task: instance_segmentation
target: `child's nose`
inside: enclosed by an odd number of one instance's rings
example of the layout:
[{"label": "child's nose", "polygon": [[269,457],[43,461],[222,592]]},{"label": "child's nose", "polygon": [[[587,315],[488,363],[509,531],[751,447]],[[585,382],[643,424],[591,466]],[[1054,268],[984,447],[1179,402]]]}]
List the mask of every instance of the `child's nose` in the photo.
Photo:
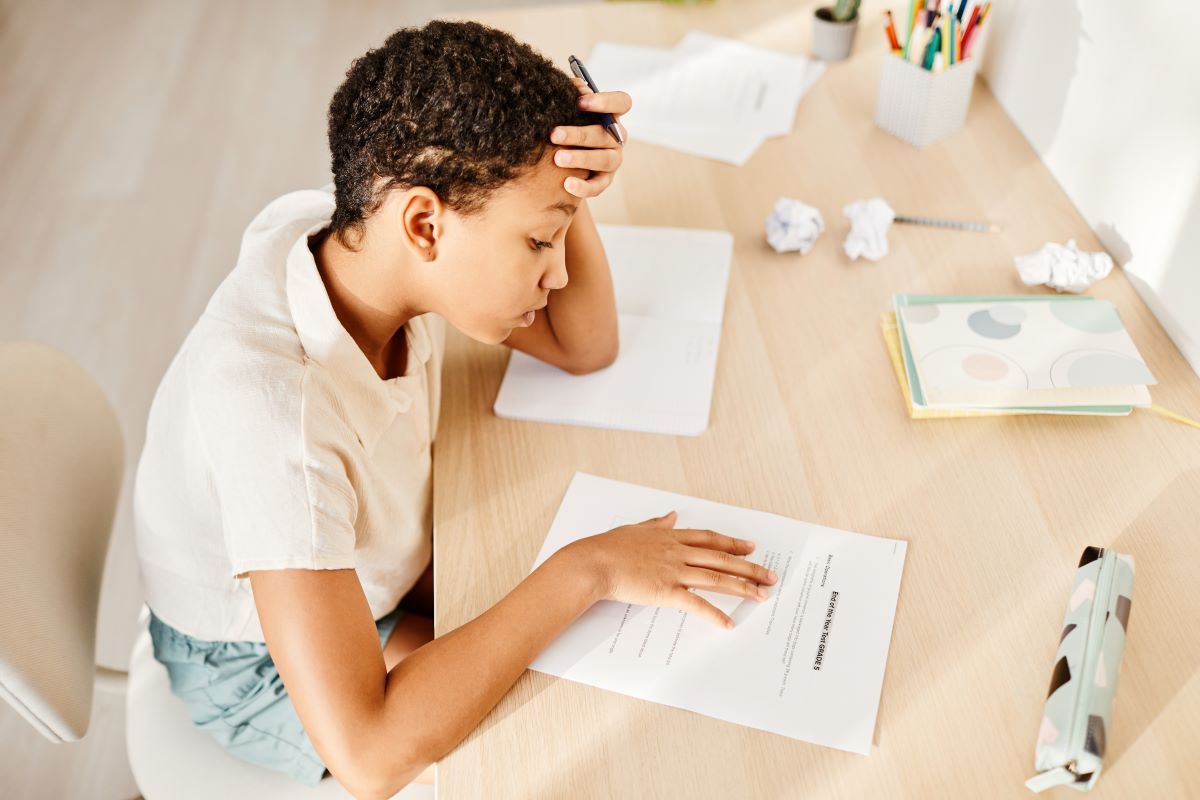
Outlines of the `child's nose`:
[{"label": "child's nose", "polygon": [[568,275],[565,263],[565,258],[554,259],[552,267],[545,273],[540,283],[540,287],[547,290],[558,290],[564,288],[568,282]]}]

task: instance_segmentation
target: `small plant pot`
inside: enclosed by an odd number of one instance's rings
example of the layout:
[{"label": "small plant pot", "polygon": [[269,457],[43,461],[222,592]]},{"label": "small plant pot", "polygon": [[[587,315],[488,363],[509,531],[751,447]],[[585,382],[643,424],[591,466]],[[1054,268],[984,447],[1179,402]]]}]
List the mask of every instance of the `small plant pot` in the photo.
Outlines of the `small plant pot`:
[{"label": "small plant pot", "polygon": [[824,61],[838,61],[846,59],[850,54],[858,24],[857,14],[850,21],[836,21],[831,7],[820,7],[814,12],[813,31],[813,54],[815,58]]}]

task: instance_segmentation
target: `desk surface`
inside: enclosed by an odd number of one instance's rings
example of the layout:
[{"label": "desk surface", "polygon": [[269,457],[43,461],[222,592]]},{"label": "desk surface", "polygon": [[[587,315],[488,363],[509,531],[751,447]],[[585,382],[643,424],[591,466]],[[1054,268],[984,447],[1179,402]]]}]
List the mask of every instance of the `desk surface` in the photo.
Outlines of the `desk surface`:
[{"label": "desk surface", "polygon": [[[911,421],[906,415],[877,324],[895,292],[1022,293],[1011,259],[1051,241],[1077,240],[1084,249],[1102,249],[1087,225],[982,82],[976,86],[966,130],[920,152],[876,129],[871,121],[884,35],[864,21],[853,60],[833,66],[802,101],[791,135],[768,141],[742,169],[633,141],[617,183],[592,205],[599,222],[728,229],[736,240],[709,431],[695,439],[505,421],[490,412],[507,360],[506,351],[451,336],[435,468],[437,631],[443,634],[486,610],[526,575],[575,470],[910,542],[878,717],[875,748],[869,757],[836,751],[528,672],[472,735],[438,765],[439,797],[759,797],[932,795],[947,797],[1023,797],[1068,589],[1080,551],[1092,543],[1135,555],[1139,571],[1107,762],[1093,797],[1200,796],[1200,596],[1195,548],[1200,500],[1200,432],[1143,411],[1126,418],[1042,417]],[[807,52],[811,4],[776,0],[681,7],[645,3],[527,9],[475,16],[525,39],[559,64],[602,39],[670,46],[692,27],[792,52]],[[1092,291],[1114,302],[1156,377],[1155,402],[1200,417],[1200,382],[1119,270]],[[908,213],[996,221],[1004,233],[981,235],[905,226],[890,233],[892,253],[880,263],[850,262],[840,249],[847,227],[841,206],[877,194]],[[828,227],[809,256],[777,255],[765,243],[762,223],[781,194],[820,206]]]}]

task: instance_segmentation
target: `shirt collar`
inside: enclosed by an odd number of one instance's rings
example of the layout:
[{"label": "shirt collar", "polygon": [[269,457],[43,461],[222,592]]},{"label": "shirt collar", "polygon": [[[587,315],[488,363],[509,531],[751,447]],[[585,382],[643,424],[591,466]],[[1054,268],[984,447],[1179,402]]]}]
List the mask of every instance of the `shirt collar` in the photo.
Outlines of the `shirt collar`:
[{"label": "shirt collar", "polygon": [[405,376],[388,381],[381,379],[364,354],[336,316],[308,243],[309,236],[326,226],[333,209],[332,195],[324,219],[315,221],[292,245],[286,261],[286,285],[289,308],[306,359],[316,362],[334,378],[335,391],[360,442],[369,454],[397,414],[406,413],[414,401],[405,386],[406,378],[423,370],[432,352],[431,336],[424,316],[414,318],[405,325],[406,344],[408,349]]}]

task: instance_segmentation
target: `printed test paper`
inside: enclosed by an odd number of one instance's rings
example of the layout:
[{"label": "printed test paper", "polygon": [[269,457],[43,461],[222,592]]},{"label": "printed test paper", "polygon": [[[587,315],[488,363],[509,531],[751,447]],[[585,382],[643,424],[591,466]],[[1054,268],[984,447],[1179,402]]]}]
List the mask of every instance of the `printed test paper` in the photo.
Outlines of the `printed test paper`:
[{"label": "printed test paper", "polygon": [[867,536],[579,473],[574,476],[533,568],[571,541],[677,510],[677,528],[705,528],[757,543],[748,559],[776,571],[780,578],[762,603],[704,591],[698,593],[734,618],[735,629],[722,629],[709,620],[676,610],[604,601],[593,606],[536,658],[530,669],[824,746],[865,754],[870,751],[906,549],[905,541]]}]

